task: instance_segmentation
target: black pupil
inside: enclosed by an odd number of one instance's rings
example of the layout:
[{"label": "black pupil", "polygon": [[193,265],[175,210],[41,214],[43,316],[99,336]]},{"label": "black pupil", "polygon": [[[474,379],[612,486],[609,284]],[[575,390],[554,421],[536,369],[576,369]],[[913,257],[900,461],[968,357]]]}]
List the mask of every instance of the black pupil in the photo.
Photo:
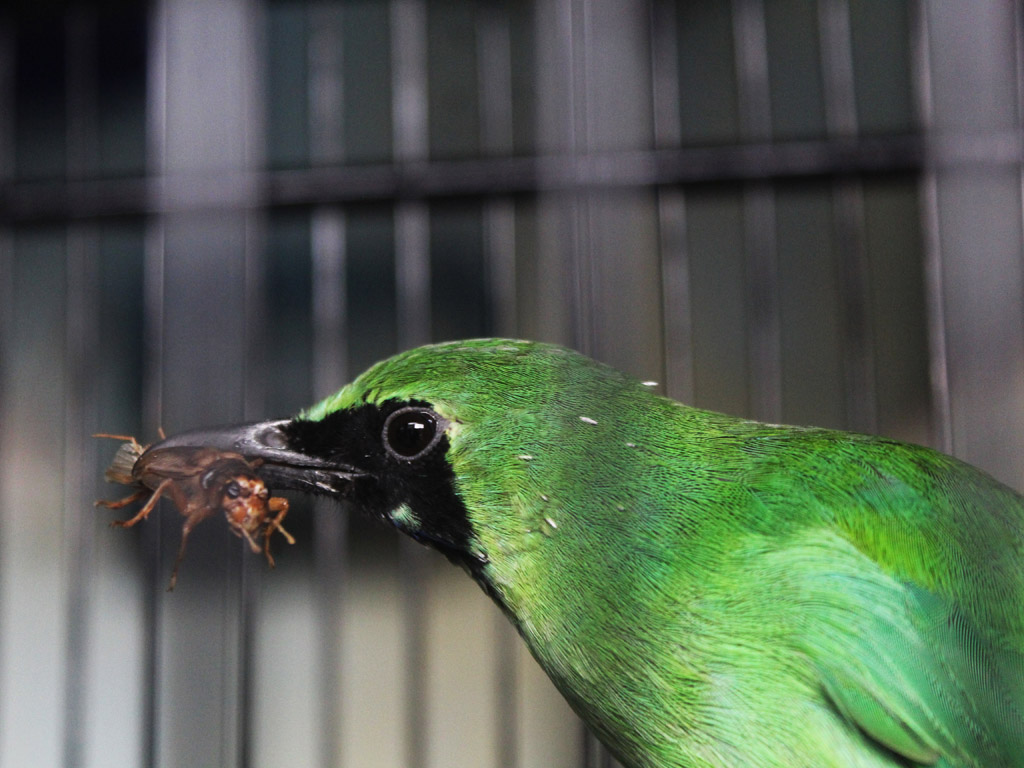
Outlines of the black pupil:
[{"label": "black pupil", "polygon": [[227,496],[231,498],[237,498],[240,493],[240,487],[237,482],[233,481],[227,485],[225,492]]},{"label": "black pupil", "polygon": [[404,457],[414,457],[429,446],[434,437],[436,430],[436,421],[431,414],[421,411],[411,411],[397,414],[390,420],[387,431],[387,440],[392,450],[397,454]]}]

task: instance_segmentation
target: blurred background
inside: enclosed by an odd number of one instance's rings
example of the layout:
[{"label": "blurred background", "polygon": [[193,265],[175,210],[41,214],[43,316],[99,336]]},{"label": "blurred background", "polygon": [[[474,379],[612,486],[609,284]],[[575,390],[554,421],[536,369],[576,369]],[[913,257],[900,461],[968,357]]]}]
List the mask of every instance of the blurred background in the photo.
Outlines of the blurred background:
[{"label": "blurred background", "polygon": [[124,495],[100,479],[117,443],[89,437],[96,431],[135,434],[143,442],[197,425],[287,415],[338,387],[373,361],[422,342],[486,334],[564,342],[646,379],[687,403],[757,418],[877,432],[950,450],[1017,488],[1024,487],[1023,9],[1018,2],[851,0],[159,0],[149,3],[8,3],[0,14],[0,766],[223,766],[589,768],[611,766],[479,588],[442,558],[338,507],[295,499],[288,526],[300,543],[277,541],[274,573],[215,517],[194,532],[175,593],[165,593],[182,520],[170,506],[130,532],[106,527],[117,514],[91,506],[94,499]]}]

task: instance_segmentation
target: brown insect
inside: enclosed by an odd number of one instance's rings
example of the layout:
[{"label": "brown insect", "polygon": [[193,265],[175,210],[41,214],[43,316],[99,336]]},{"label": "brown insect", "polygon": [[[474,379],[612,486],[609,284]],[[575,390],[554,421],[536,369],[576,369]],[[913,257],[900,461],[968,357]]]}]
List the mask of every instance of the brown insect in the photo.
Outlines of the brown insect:
[{"label": "brown insect", "polygon": [[[130,436],[99,434],[93,436],[123,440],[104,476],[107,481],[138,488],[135,493],[116,501],[97,500],[96,505],[118,510],[149,496],[143,507],[130,519],[112,521],[111,526],[128,528],[147,518],[163,495],[167,495],[185,518],[182,528],[182,537],[168,589],[174,590],[179,566],[183,559],[189,534],[197,524],[219,510],[223,511],[231,530],[238,536],[245,539],[254,553],[262,551],[271,567],[275,565],[270,550],[270,538],[278,530],[291,545],[296,541],[281,525],[289,509],[288,500],[272,496],[257,472],[260,461],[250,462],[238,454],[209,448],[171,447],[149,450]],[[255,539],[262,533],[262,549]]]}]

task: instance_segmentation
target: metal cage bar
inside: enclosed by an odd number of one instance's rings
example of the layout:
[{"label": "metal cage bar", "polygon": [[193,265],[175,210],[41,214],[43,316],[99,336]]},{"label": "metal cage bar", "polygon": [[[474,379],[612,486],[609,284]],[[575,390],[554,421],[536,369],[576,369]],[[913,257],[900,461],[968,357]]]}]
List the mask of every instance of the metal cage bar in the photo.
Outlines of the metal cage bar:
[{"label": "metal cage bar", "polygon": [[[849,427],[858,431],[870,432],[878,429],[874,382],[874,352],[867,319],[868,268],[865,250],[863,188],[858,178],[841,178],[834,183],[833,199],[836,241],[839,260],[840,288],[843,304],[843,350],[846,385],[846,419]],[[850,9],[848,0],[821,0],[819,7],[826,125],[829,137],[836,139],[857,135],[858,130],[856,109]]]}]

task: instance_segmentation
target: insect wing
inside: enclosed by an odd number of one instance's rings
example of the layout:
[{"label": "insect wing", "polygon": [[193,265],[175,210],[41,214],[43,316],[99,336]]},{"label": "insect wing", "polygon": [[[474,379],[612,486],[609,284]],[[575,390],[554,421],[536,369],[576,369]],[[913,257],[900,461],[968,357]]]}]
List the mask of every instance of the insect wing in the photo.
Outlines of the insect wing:
[{"label": "insect wing", "polygon": [[245,461],[240,456],[211,449],[199,449],[180,447],[169,447],[145,451],[139,458],[134,469],[134,475],[137,480],[151,487],[163,479],[183,480],[195,477],[212,469],[218,471],[225,461]]},{"label": "insect wing", "polygon": [[138,483],[133,474],[134,468],[138,460],[143,453],[143,449],[137,442],[125,442],[120,445],[104,475],[105,481],[127,485]]}]

